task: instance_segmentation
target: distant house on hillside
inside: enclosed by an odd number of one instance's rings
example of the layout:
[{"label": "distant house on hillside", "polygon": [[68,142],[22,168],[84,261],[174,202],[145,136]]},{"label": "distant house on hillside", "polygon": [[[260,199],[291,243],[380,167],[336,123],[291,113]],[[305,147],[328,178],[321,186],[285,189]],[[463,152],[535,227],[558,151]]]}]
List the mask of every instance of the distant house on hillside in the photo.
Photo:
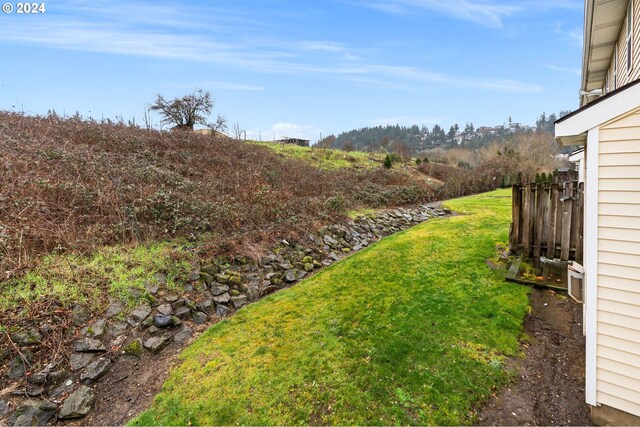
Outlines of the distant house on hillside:
[{"label": "distant house on hillside", "polygon": [[496,133],[494,128],[485,126],[481,126],[476,129],[476,133],[484,137],[489,135],[493,135]]},{"label": "distant house on hillside", "polygon": [[188,125],[184,124],[179,124],[170,128],[170,131],[173,132],[182,132],[193,131],[193,126]]},{"label": "distant house on hillside", "polygon": [[215,135],[216,137],[223,138],[229,138],[229,136],[219,131],[209,128],[206,128],[202,129],[197,129],[193,131],[194,133],[204,135]]},{"label": "distant house on hillside", "polygon": [[511,122],[508,125],[509,131],[510,133],[514,133],[521,129],[522,128],[522,124],[521,123]]},{"label": "distant house on hillside", "polygon": [[277,140],[276,142],[284,144],[296,145],[304,147],[309,147],[310,145],[310,140],[301,139],[297,138],[284,137],[284,138]]},{"label": "distant house on hillside", "polygon": [[640,425],[640,0],[586,0],[580,108],[555,123],[556,140],[563,146],[585,146],[584,152],[575,152],[572,158],[584,168],[581,173],[585,181],[584,218],[584,272],[582,293],[586,344],[585,400],[592,408],[592,421],[599,424]]}]

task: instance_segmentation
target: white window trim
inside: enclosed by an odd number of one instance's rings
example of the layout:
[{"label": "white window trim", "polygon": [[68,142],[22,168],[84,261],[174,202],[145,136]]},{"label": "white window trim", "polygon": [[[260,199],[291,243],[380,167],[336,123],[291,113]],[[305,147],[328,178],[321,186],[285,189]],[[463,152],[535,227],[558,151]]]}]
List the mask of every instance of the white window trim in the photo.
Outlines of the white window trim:
[{"label": "white window trim", "polygon": [[633,51],[633,0],[629,0],[626,19],[627,24],[626,39],[626,45],[627,53],[626,57],[627,65],[627,72],[630,73],[633,67],[633,57],[632,59]]},{"label": "white window trim", "polygon": [[613,90],[617,90],[617,71],[618,51],[618,47],[617,43],[614,50],[613,67]]}]

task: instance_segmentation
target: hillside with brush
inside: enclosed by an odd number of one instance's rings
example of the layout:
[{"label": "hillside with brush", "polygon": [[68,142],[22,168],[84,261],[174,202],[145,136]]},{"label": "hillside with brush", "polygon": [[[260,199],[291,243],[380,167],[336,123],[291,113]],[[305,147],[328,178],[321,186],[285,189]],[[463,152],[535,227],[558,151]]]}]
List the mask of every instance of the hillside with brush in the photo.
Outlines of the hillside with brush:
[{"label": "hillside with brush", "polygon": [[55,117],[26,117],[19,114],[0,113],[0,269],[10,272],[32,265],[40,255],[55,251],[90,252],[104,245],[183,237],[188,238],[210,236],[207,241],[212,247],[227,250],[230,244],[289,236],[326,222],[352,209],[402,205],[434,200],[435,191],[424,179],[416,179],[416,173],[396,169],[340,167],[329,170],[318,168],[305,161],[285,157],[266,147],[230,139],[184,132],[163,132],[122,125],[107,124]]},{"label": "hillside with brush", "polygon": [[386,169],[382,167],[383,157],[332,150],[249,143],[232,139],[186,132],[164,132],[123,125],[55,116],[33,117],[5,112],[0,114],[0,268],[8,276],[34,264],[41,255],[54,251],[87,253],[106,245],[171,239],[178,237],[203,240],[215,251],[240,250],[243,244],[289,237],[330,222],[352,210],[398,206],[444,199],[509,185],[516,173],[535,173],[535,165],[526,164],[517,156],[494,156],[472,168],[462,168],[440,163],[424,164],[417,168],[408,162]]}]

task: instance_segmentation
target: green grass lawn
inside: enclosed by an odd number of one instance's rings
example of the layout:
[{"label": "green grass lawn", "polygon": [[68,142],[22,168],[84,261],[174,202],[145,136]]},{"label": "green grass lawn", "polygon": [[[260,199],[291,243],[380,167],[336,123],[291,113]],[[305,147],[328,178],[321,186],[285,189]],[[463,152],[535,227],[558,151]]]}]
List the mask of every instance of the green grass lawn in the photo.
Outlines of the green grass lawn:
[{"label": "green grass lawn", "polygon": [[384,159],[384,155],[373,153],[367,153],[355,151],[349,152],[336,149],[330,149],[311,147],[303,147],[295,145],[270,142],[247,141],[261,146],[269,148],[287,158],[301,159],[321,169],[331,169],[355,167],[360,168],[367,168],[380,167]]},{"label": "green grass lawn", "polygon": [[494,254],[496,243],[507,241],[511,204],[508,189],[494,192],[450,201],[447,206],[464,214],[431,221],[393,236],[328,268],[288,290],[281,291],[241,310],[234,316],[213,326],[183,353],[151,408],[132,421],[132,425],[232,425],[339,424],[343,425],[466,424],[474,422],[474,408],[510,378],[503,364],[504,357],[518,354],[524,316],[528,307],[527,288],[504,282],[504,272],[490,270],[484,261]]},{"label": "green grass lawn", "polygon": [[79,303],[86,305],[95,310],[102,311],[110,298],[116,298],[133,307],[149,299],[145,291],[145,283],[153,280],[154,273],[158,271],[166,272],[168,288],[177,288],[191,270],[191,262],[195,257],[185,249],[182,240],[176,239],[171,242],[165,242],[134,246],[118,246],[104,247],[90,255],[66,254],[51,254],[43,258],[40,263],[23,276],[0,284],[0,313],[6,310],[13,310],[19,317],[27,315],[32,306],[42,300],[55,300],[69,307]]}]

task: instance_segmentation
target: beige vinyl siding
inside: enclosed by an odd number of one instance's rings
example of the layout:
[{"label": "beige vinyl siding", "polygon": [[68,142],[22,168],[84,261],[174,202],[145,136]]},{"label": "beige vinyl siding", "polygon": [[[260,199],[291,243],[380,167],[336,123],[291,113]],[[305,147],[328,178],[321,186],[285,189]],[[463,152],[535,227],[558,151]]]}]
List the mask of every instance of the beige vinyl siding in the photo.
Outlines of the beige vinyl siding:
[{"label": "beige vinyl siding", "polygon": [[615,240],[599,239],[598,246],[599,250],[608,252],[612,253],[616,253],[616,251],[621,251],[617,253],[631,254],[636,255],[640,255],[640,242],[616,241]]},{"label": "beige vinyl siding", "polygon": [[[627,329],[629,325],[632,324],[638,323],[638,318],[633,317],[618,313],[613,313],[605,311],[600,311],[598,314],[601,323],[609,325],[620,326]],[[638,371],[640,372],[640,367],[637,367]]]},{"label": "beige vinyl siding", "polygon": [[[620,224],[621,217],[616,216],[608,216],[600,218],[599,225],[601,227],[607,227],[614,228]],[[623,219],[626,223],[625,226],[629,227],[633,230],[640,230],[640,218],[636,217],[627,217]],[[612,195],[611,198],[616,197],[621,197],[618,195]],[[635,241],[640,241],[640,240],[632,240]],[[607,193],[603,193],[603,197],[604,195]]]},{"label": "beige vinyl siding", "polygon": [[[640,109],[603,125],[600,130],[598,174],[598,240],[597,355],[596,385],[598,402],[640,416]],[[620,47],[619,79],[626,73],[626,66],[624,52]]]},{"label": "beige vinyl siding", "polygon": [[[628,199],[626,198],[626,194],[618,192],[609,192],[607,193],[603,193],[600,199],[600,204],[627,204]],[[607,213],[607,215],[616,216],[627,216],[622,213],[618,211],[619,212]],[[600,213],[604,213],[601,209]]]},{"label": "beige vinyl siding", "polygon": [[640,153],[634,153],[624,152],[626,153],[621,153],[601,154],[599,160],[600,160],[599,165],[601,166],[632,165],[636,165],[640,164]]}]

